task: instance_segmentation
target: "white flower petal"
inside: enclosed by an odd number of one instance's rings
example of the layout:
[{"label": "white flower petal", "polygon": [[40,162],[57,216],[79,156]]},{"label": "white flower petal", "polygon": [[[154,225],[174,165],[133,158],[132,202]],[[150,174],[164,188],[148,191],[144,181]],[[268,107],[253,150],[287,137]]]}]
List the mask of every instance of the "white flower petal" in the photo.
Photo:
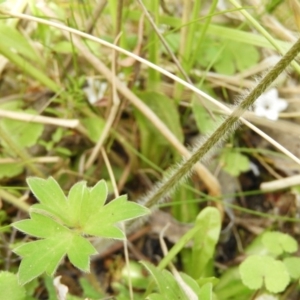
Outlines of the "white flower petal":
[{"label": "white flower petal", "polygon": [[288,104],[285,100],[278,97],[278,92],[276,88],[273,88],[268,91],[264,93],[255,101],[254,106],[254,111],[256,115],[261,117],[265,117],[271,120],[277,120],[278,118],[279,112],[280,112],[287,108]]},{"label": "white flower petal", "polygon": [[276,103],[274,103],[274,107],[276,104],[276,108],[278,112],[280,112],[284,110],[288,107],[288,102],[286,100],[279,98],[276,101]]},{"label": "white flower petal", "polygon": [[277,111],[273,110],[270,110],[266,113],[265,117],[269,119],[269,120],[273,120],[274,121],[278,119],[278,115],[279,115]]},{"label": "white flower petal", "polygon": [[257,106],[254,110],[255,114],[260,117],[265,117],[267,113],[267,110],[262,106]]},{"label": "white flower petal", "polygon": [[276,88],[271,88],[271,89],[263,94],[263,96],[264,94],[266,98],[271,99],[278,99],[278,92]]}]

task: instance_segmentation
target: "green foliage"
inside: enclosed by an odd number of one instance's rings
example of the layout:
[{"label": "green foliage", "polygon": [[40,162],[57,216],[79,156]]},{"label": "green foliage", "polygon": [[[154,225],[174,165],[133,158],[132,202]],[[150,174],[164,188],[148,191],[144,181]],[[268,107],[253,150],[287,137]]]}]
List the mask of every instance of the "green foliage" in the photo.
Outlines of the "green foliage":
[{"label": "green foliage", "polygon": [[289,274],[292,279],[299,279],[300,277],[300,258],[298,257],[286,257],[285,259],[284,257],[283,263],[284,263],[287,270]]},{"label": "green foliage", "polygon": [[[6,178],[4,177],[10,178],[18,175],[22,173],[24,169],[23,163],[21,162],[17,162],[13,163],[1,163],[0,174],[0,178]],[[5,156],[1,155],[0,154],[0,158],[5,158]]]},{"label": "green foliage", "polygon": [[81,287],[82,287],[83,291],[84,297],[91,299],[100,299],[105,297],[104,293],[99,291],[99,289],[97,289],[85,278],[83,277],[79,279]]},{"label": "green foliage", "polygon": [[262,238],[262,242],[265,247],[269,252],[274,254],[275,255],[280,255],[284,253],[285,252],[289,253],[293,253],[297,251],[298,247],[298,244],[296,240],[292,237],[290,235],[279,232],[268,232],[264,233]]},{"label": "green foliage", "polygon": [[[266,250],[263,254],[255,254],[251,255],[240,265],[239,269],[242,281],[245,285],[251,289],[259,289],[264,285],[269,292],[276,293],[283,292],[292,278],[298,278],[299,271],[292,265],[295,261],[295,266],[299,265],[299,258],[285,258],[285,261],[277,260],[273,256],[277,256],[285,253],[292,253],[297,251],[298,247],[297,241],[292,237],[286,234],[279,232],[265,232],[259,241]],[[269,253],[269,255],[265,254]]]},{"label": "green foliage", "polygon": [[[195,260],[200,258],[200,261],[196,263],[196,267],[200,267],[202,272],[208,262],[209,261],[202,260],[199,256],[197,259],[196,255],[199,254],[204,255],[206,259],[210,259],[213,255],[215,250],[214,246],[217,242],[221,224],[219,212],[216,208],[212,207],[205,207],[199,214],[193,227],[180,238],[174,246],[170,250],[166,256],[162,259],[159,265],[159,268],[162,269],[166,267],[168,263],[172,261],[175,257],[187,244],[191,240],[193,241],[195,246],[194,253]],[[190,271],[193,273],[197,273],[197,271],[191,263]],[[208,222],[212,227],[208,229],[206,222]],[[205,242],[209,243],[206,249],[204,249],[206,246]]]},{"label": "green foliage", "polygon": [[194,194],[192,188],[193,183],[189,181],[184,185],[186,186],[180,186],[176,191],[172,197],[172,202],[177,204],[173,206],[172,207],[172,214],[178,221],[186,223],[193,222],[199,213],[199,208],[197,203],[191,203],[187,200],[194,198]]},{"label": "green foliage", "polygon": [[[145,274],[145,270],[143,266],[139,263],[136,262],[132,260],[130,260],[127,266],[125,264],[121,272],[123,281],[127,283],[130,278],[133,289],[134,288],[141,289],[146,289],[148,285],[149,281],[149,279]],[[130,277],[129,279],[128,277],[129,275]]]},{"label": "green foliage", "polygon": [[219,212],[216,208],[212,207],[205,207],[199,214],[196,220],[196,226],[200,229],[194,237],[194,244],[192,248],[191,267],[190,273],[194,279],[198,279],[201,275],[202,276],[208,263],[212,260],[217,242],[218,242],[221,228],[221,217]]},{"label": "green foliage", "polygon": [[297,257],[285,257],[282,261],[278,255],[291,255],[288,253],[296,252],[298,248],[296,240],[289,235],[278,232],[265,232],[260,235],[245,249],[245,253],[249,257],[237,267],[230,268],[221,275],[217,284],[214,289],[219,299],[235,299],[248,300],[253,291],[265,287],[269,292],[278,293],[284,290],[289,282],[299,278],[299,263],[300,259]]},{"label": "green foliage", "polygon": [[39,142],[40,145],[44,146],[47,151],[54,151],[55,153],[67,156],[71,156],[73,154],[72,153],[69,149],[62,147],[56,145],[61,141],[62,138],[71,134],[71,132],[63,129],[64,128],[57,128],[52,135],[50,140],[49,141],[41,140]]},{"label": "green foliage", "polygon": [[[221,42],[207,37],[204,41],[204,45],[201,49],[201,51],[197,57],[200,65],[205,68],[213,62],[213,66],[215,70],[219,73],[229,75],[233,75],[238,71],[242,71],[254,65],[258,62],[259,58],[259,53],[255,47],[247,44],[233,41],[229,42]],[[221,51],[223,45],[223,50]]]},{"label": "green foliage", "polygon": [[19,300],[25,300],[25,296],[26,292],[24,287],[23,287],[18,284],[18,280],[16,275],[9,272],[1,271],[0,274],[0,299]]},{"label": "green foliage", "polygon": [[240,153],[240,152],[230,148],[225,148],[227,149],[224,149],[220,160],[222,164],[223,168],[223,170],[227,172],[233,176],[237,176],[241,174],[243,172],[248,171],[250,167],[250,163],[248,157]]},{"label": "green foliage", "polygon": [[[149,121],[143,114],[136,110],[135,114],[139,129],[140,133],[140,142],[141,152],[145,157],[149,159],[154,163],[161,164],[160,160],[161,160],[162,155],[165,159],[165,150],[169,149],[169,143],[153,125]],[[180,120],[176,105],[173,100],[162,94],[155,92],[145,92],[143,93],[139,93],[139,95],[144,102],[157,116],[161,120],[165,123],[170,130],[175,134],[179,141],[183,142],[183,135],[182,130],[180,124]]]},{"label": "green foliage", "polygon": [[[0,38],[3,42],[3,46],[5,43],[5,47],[9,49],[13,52],[21,55],[25,57],[23,58],[29,59],[36,62],[36,63],[41,64],[43,61],[37,54],[28,41],[28,40],[24,35],[20,34],[18,30],[10,26],[4,25],[6,24],[1,24],[0,27]],[[1,46],[0,48],[0,53],[1,51]]]},{"label": "green foliage", "polygon": [[[36,144],[38,139],[41,135],[44,129],[43,124],[34,123],[30,122],[25,122],[11,119],[7,118],[2,118],[0,121],[0,125],[2,132],[9,137],[15,148],[20,149],[32,146]],[[5,163],[1,164],[0,173],[0,178],[6,177],[10,178],[19,174],[23,171],[24,167],[24,162],[15,162],[13,163]],[[3,109],[18,112],[24,112],[32,115],[32,119],[37,112],[32,109],[28,109],[24,110],[21,106],[21,102],[17,101],[0,106],[2,110]],[[4,140],[0,138],[0,144],[3,148],[3,152],[9,157],[17,159],[15,152]],[[0,157],[5,157],[4,155],[0,155]]]},{"label": "green foliage", "polygon": [[96,143],[99,139],[102,133],[105,126],[105,121],[102,119],[98,117],[88,117],[90,118],[85,118],[81,120],[81,122],[85,127],[87,131],[88,135],[88,136],[92,141]]},{"label": "green foliage", "polygon": [[200,132],[204,134],[211,133],[214,128],[216,128],[216,125],[219,125],[222,119],[220,116],[214,116],[215,120],[213,120],[205,108],[196,100],[194,100],[192,104],[193,115],[194,115],[197,126]]},{"label": "green foliage", "polygon": [[190,277],[185,274],[180,274],[181,279],[177,278],[177,281],[174,277],[169,271],[163,270],[161,271],[149,263],[147,262],[142,262],[142,263],[154,279],[155,283],[158,287],[159,293],[154,293],[147,296],[147,299],[168,300],[178,299],[187,300],[192,299],[188,296],[187,291],[189,291],[194,295],[199,297],[200,292],[200,288],[197,283]]},{"label": "green foliage", "polygon": [[[1,125],[3,129],[8,133],[15,143],[16,143],[21,147],[29,147],[35,145],[37,140],[41,134],[43,130],[43,126],[42,124],[34,123],[27,123],[27,124],[21,121],[9,119],[2,119],[1,121]],[[27,110],[24,112],[33,114],[35,111],[31,110]],[[6,145],[4,144],[4,146],[8,146]]]},{"label": "green foliage", "polygon": [[128,202],[126,196],[121,196],[115,199],[106,205],[104,205],[107,197],[107,188],[106,183],[102,180],[97,183],[94,187],[88,188],[85,182],[79,182],[72,187],[67,198],[64,194],[57,182],[51,177],[46,180],[32,177],[27,180],[28,185],[40,203],[32,206],[30,210],[30,219],[17,222],[13,224],[14,227],[27,234],[41,239],[24,244],[14,249],[14,252],[22,257],[18,275],[20,284],[24,284],[45,272],[50,275],[53,275],[62,258],[67,255],[70,261],[78,268],[84,271],[89,271],[89,257],[97,252],[89,241],[83,237],[89,235],[120,239],[125,238],[124,234],[116,224],[123,221],[139,217],[148,213],[149,210],[133,202]]},{"label": "green foliage", "polygon": [[11,26],[7,26],[2,21],[0,24],[0,37],[3,42],[0,46],[0,53],[5,57],[12,63],[16,65],[20,70],[38,80],[42,84],[54,91],[59,91],[59,86],[47,75],[40,70],[41,69],[36,68],[36,64],[43,65],[43,59],[39,57],[36,52],[31,46],[27,39]]},{"label": "green foliage", "polygon": [[264,284],[267,290],[273,293],[278,293],[283,291],[289,283],[290,279],[289,275],[286,269],[284,264],[280,261],[268,256],[264,256],[252,255],[245,260],[239,267],[241,278],[244,284],[251,289],[256,290],[261,288]]}]

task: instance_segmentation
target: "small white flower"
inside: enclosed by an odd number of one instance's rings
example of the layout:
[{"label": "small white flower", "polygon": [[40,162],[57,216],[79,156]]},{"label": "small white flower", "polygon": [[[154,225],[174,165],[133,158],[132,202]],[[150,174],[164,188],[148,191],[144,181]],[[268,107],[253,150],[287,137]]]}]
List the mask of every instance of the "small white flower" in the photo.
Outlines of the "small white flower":
[{"label": "small white flower", "polygon": [[83,90],[90,104],[94,104],[98,101],[102,99],[107,89],[108,85],[106,82],[102,82],[99,80],[92,77],[88,77],[86,80],[87,84],[87,86],[83,88]]},{"label": "small white flower", "polygon": [[271,120],[277,120],[278,118],[279,112],[280,112],[286,109],[288,105],[287,101],[278,97],[278,92],[276,88],[273,88],[268,91],[264,93],[255,101],[254,106],[254,111],[256,115],[261,117],[265,117]]},{"label": "small white flower", "polygon": [[53,283],[54,286],[56,291],[57,297],[58,300],[65,300],[67,299],[68,289],[69,291],[68,287],[60,282],[61,276],[58,276],[54,278]]},{"label": "small white flower", "polygon": [[260,171],[257,165],[250,161],[250,168],[254,175],[254,176],[258,177],[260,175]]}]

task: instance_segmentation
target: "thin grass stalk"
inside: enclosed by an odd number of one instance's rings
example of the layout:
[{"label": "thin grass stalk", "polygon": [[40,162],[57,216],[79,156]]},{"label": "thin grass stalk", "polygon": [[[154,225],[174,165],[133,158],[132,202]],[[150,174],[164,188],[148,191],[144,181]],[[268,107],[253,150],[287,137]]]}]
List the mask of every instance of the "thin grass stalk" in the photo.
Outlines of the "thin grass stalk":
[{"label": "thin grass stalk", "polygon": [[300,50],[300,38],[280,61],[275,65],[249,94],[245,98],[226,120],[212,133],[208,139],[193,151],[193,153],[189,159],[185,160],[177,167],[172,171],[170,175],[157,185],[142,201],[145,206],[149,208],[153,208],[167,198],[165,197],[172,191],[186,178],[190,175],[194,166],[198,161],[203,159],[206,154],[220,144],[237,125],[241,116],[248,108],[252,106],[255,101],[267,88],[285,69],[292,61],[296,57]]}]

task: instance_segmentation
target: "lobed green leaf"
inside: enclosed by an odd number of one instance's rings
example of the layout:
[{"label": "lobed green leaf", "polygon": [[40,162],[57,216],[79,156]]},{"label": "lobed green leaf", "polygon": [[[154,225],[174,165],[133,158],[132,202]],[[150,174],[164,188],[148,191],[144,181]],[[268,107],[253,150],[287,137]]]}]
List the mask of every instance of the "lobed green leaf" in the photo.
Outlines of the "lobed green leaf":
[{"label": "lobed green leaf", "polygon": [[41,210],[45,210],[45,213],[49,213],[63,222],[68,225],[69,223],[68,215],[66,213],[68,210],[67,199],[61,188],[53,177],[50,177],[46,180],[41,178],[33,177],[29,177],[26,181],[30,188],[33,193],[41,204],[42,205],[33,205],[32,208],[36,208]]},{"label": "lobed green leaf", "polygon": [[273,293],[279,293],[285,290],[290,281],[290,277],[284,264],[280,261],[274,259],[274,258],[267,256],[251,255],[240,265],[239,269],[242,281],[248,288],[256,290],[261,288],[264,284],[267,290]]},{"label": "lobed green leaf", "polygon": [[50,238],[27,243],[18,247],[13,251],[23,258],[22,259],[18,272],[19,283],[23,285],[24,284],[32,280],[45,272],[49,275],[53,275],[57,268],[60,262],[65,255],[68,250],[70,241],[73,235],[71,232],[68,234],[61,234],[58,239],[58,236]]},{"label": "lobed green leaf", "polygon": [[25,300],[25,296],[26,292],[24,287],[23,287],[18,284],[18,280],[16,275],[12,273],[4,271],[0,271],[0,299],[15,300]]},{"label": "lobed green leaf", "polygon": [[284,252],[291,253],[296,252],[298,248],[298,244],[296,240],[291,236],[290,235],[279,232],[267,232],[263,234],[262,238],[262,242],[265,247],[270,251],[270,253],[277,255],[283,254]]},{"label": "lobed green leaf", "polygon": [[32,236],[40,238],[47,238],[59,235],[63,233],[69,232],[69,229],[56,222],[56,221],[49,217],[45,216],[41,214],[33,213],[33,211],[30,215],[32,219],[28,219],[20,221],[13,223],[13,227],[14,227],[20,231],[21,231]]}]

